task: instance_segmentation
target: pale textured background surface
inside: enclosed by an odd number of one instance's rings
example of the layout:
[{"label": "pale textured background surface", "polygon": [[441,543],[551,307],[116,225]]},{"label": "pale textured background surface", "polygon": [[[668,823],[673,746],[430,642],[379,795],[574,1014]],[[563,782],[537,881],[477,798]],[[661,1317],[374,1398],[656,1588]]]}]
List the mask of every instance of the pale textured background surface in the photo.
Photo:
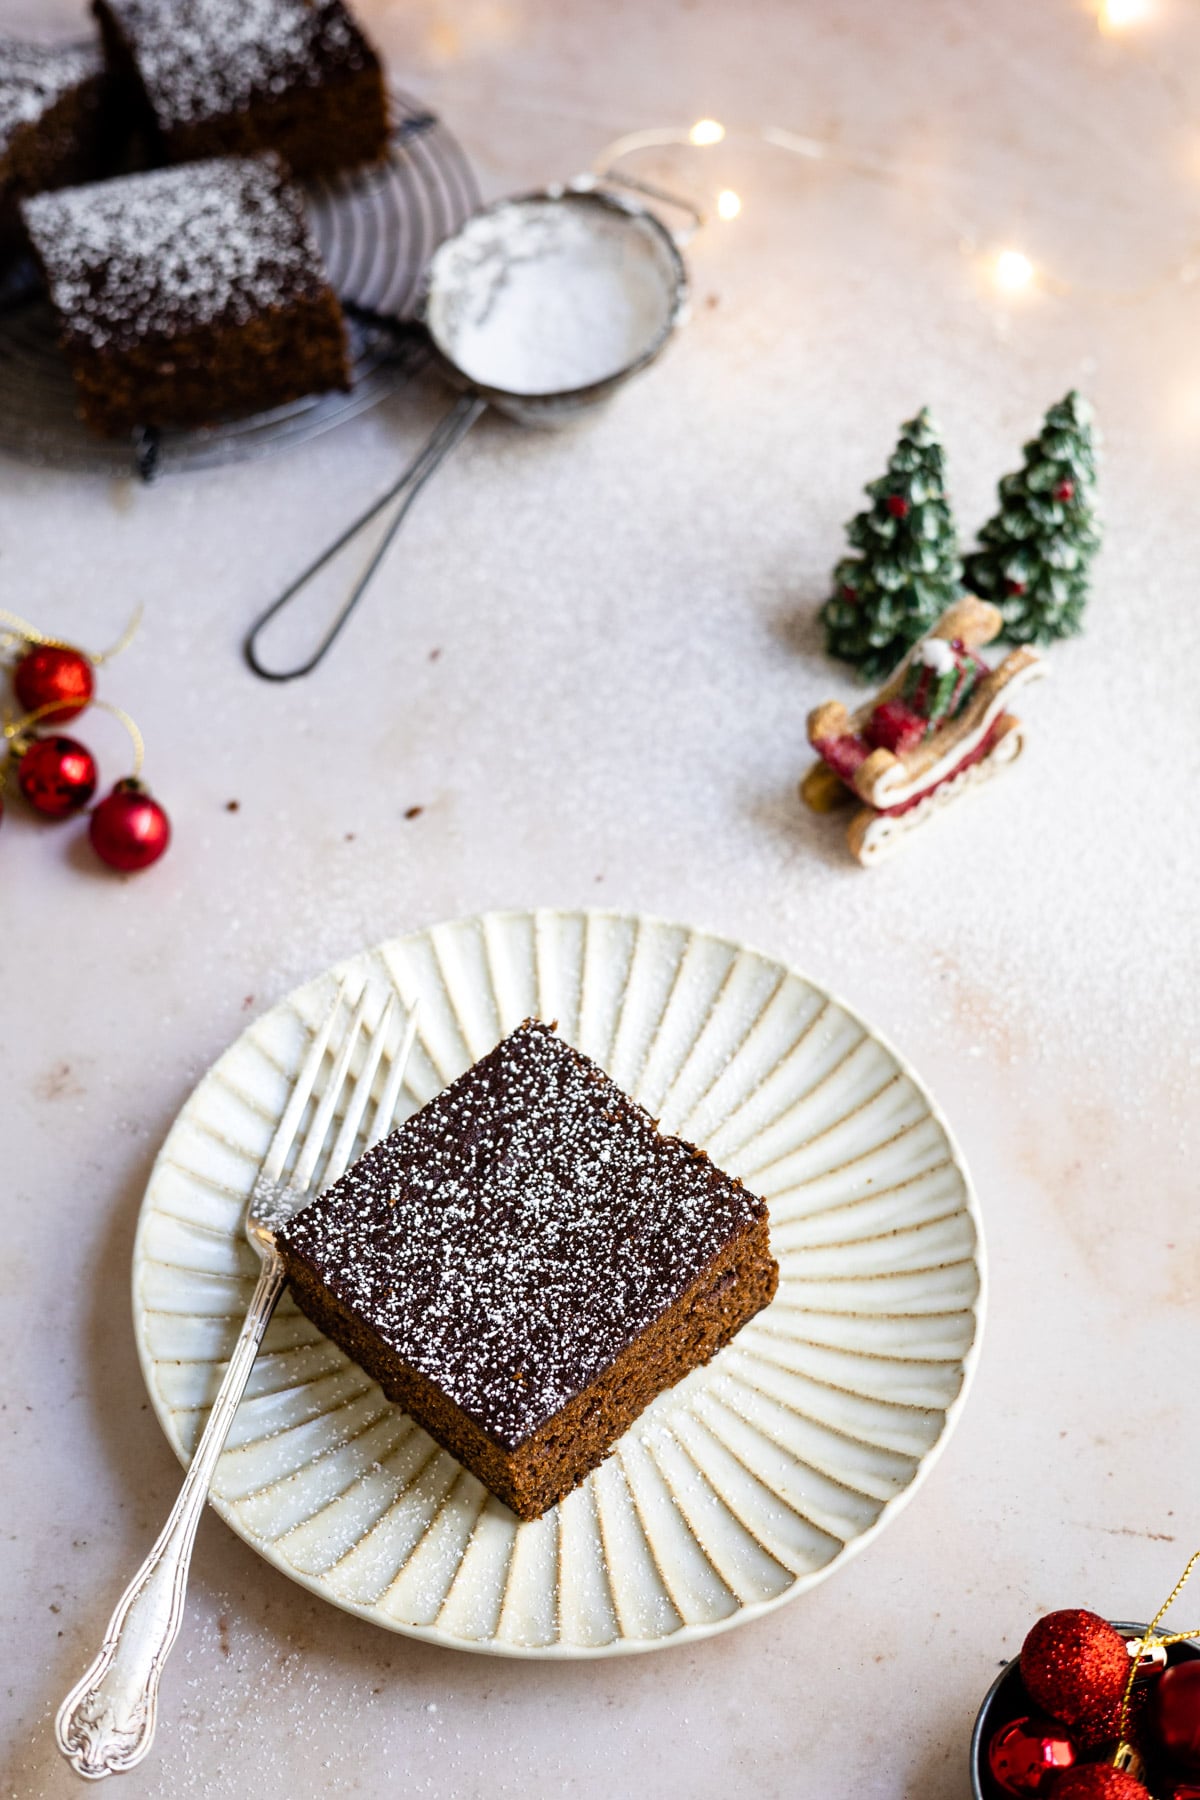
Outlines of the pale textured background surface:
[{"label": "pale textured background surface", "polygon": [[[460,132],[490,194],[574,172],[623,129],[698,116],[782,124],[905,162],[899,188],[733,146],[668,165],[678,179],[743,192],[744,217],[696,241],[697,320],[661,367],[577,436],[548,440],[487,423],[424,500],[353,630],[318,680],[275,692],[243,673],[235,648],[247,618],[430,424],[440,396],[425,392],[280,461],[142,490],[0,464],[0,601],[97,646],[145,599],[149,623],[104,687],[139,717],[178,842],[159,870],[126,883],[95,873],[71,829],[41,832],[12,812],[1,830],[6,1103],[3,1116],[5,1793],[31,1798],[79,1792],[51,1749],[48,1722],[177,1489],[178,1471],[142,1398],[126,1289],[135,1214],[153,1153],[191,1083],[252,1013],[337,956],[412,925],[496,904],[601,902],[703,921],[793,960],[868,1014],[929,1079],[971,1158],[989,1227],[993,1300],[982,1370],[963,1423],[927,1487],[877,1545],[811,1598],[694,1650],[555,1670],[433,1651],[323,1608],[206,1520],[152,1763],[121,1791],[152,1797],[350,1794],[815,1795],[958,1800],[977,1699],[1040,1610],[1069,1603],[1145,1618],[1200,1538],[1195,1397],[1200,1250],[1194,1222],[1197,944],[1196,483],[1200,390],[1196,291],[1172,276],[1198,234],[1200,17],[1172,0],[1139,32],[1107,41],[1073,0],[1010,0],[1005,4],[681,0],[565,7],[540,0],[410,0],[366,9],[399,74]],[[1074,381],[1093,394],[1105,427],[1107,541],[1086,639],[1056,653],[1054,681],[1030,695],[1031,748],[1016,772],[873,876],[843,860],[839,823],[803,817],[793,799],[808,706],[848,687],[820,656],[811,617],[861,483],[881,470],[898,422],[926,400],[942,418],[963,531],[973,528],[1046,405]],[[984,244],[1014,238],[1063,281],[1141,290],[1123,300],[1078,290],[1001,306],[957,241],[968,230]],[[60,0],[3,0],[5,28],[67,32],[79,14]],[[90,733],[110,778],[120,772],[117,726],[98,719]]]}]

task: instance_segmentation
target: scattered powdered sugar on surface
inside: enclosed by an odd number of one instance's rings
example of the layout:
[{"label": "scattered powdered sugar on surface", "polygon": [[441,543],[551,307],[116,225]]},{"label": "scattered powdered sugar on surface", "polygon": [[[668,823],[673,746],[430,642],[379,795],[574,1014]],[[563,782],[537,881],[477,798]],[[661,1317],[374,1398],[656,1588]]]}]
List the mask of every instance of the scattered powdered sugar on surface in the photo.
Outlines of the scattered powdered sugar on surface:
[{"label": "scattered powdered sugar on surface", "polygon": [[[576,1794],[579,1750],[569,1721],[547,1709],[535,1741],[522,1732],[512,1741],[512,1711],[535,1672],[522,1665],[500,1667],[492,1657],[451,1656],[340,1616],[264,1569],[250,1592],[233,1583],[193,1581],[183,1634],[173,1653],[160,1699],[158,1733],[152,1753],[132,1775],[138,1800],[180,1800],[180,1794],[203,1794],[207,1800],[259,1800],[283,1791],[293,1800],[349,1795],[371,1799],[391,1793],[471,1800],[511,1795],[517,1800]],[[54,1695],[23,1742],[14,1740],[1,1793],[5,1800],[59,1800],[84,1790],[53,1747]],[[620,1725],[622,1746],[635,1755],[651,1755],[653,1730],[639,1704]],[[495,1734],[481,1753],[473,1740],[480,1723]],[[376,1747],[384,1762],[368,1771],[369,1747]],[[274,1594],[264,1606],[259,1580]],[[61,1676],[45,1671],[50,1687]]]},{"label": "scattered powdered sugar on surface", "polygon": [[653,1121],[595,1066],[541,1024],[520,1029],[362,1161],[285,1229],[284,1242],[391,1347],[506,1446],[519,1442],[595,1378],[636,1333],[662,1314],[737,1230],[761,1215],[762,1204],[683,1141],[659,1135]]},{"label": "scattered powdered sugar on surface", "polygon": [[512,394],[540,395],[571,391],[614,376],[652,349],[668,326],[674,306],[676,272],[652,228],[634,216],[608,211],[586,196],[509,202],[475,218],[435,261],[427,321],[438,345],[471,379]]},{"label": "scattered powdered sugar on surface", "polygon": [[257,312],[314,292],[323,279],[298,192],[286,182],[276,157],[214,159],[64,190],[26,201],[23,213],[49,279],[53,301],[73,337],[99,349],[214,323],[242,324]]},{"label": "scattered powdered sugar on surface", "polygon": [[259,97],[273,99],[298,86],[318,86],[332,68],[361,69],[369,64],[372,54],[339,0],[106,0],[130,48],[159,125],[164,129],[243,110]]},{"label": "scattered powdered sugar on surface", "polygon": [[35,123],[76,85],[98,72],[99,59],[92,49],[72,45],[62,47],[0,39],[0,155],[5,151],[14,131],[22,126]]}]

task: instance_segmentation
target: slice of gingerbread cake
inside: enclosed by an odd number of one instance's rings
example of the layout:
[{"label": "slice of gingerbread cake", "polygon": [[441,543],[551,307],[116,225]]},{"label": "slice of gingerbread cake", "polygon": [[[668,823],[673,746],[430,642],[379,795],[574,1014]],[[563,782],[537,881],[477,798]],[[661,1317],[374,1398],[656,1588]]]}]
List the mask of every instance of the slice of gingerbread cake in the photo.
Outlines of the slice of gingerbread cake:
[{"label": "slice of gingerbread cake", "polygon": [[344,325],[308,226],[302,198],[275,156],[208,161],[67,189],[23,202],[23,218],[59,318],[63,346],[77,385],[82,417],[98,431],[115,435],[138,426],[198,426],[225,417],[265,410],[308,394],[349,386]]},{"label": "slice of gingerbread cake", "polygon": [[128,96],[147,114],[168,161],[277,150],[297,174],[327,174],[383,157],[389,132],[387,89],[379,57],[342,0],[94,0],[110,68]]},{"label": "slice of gingerbread cake", "polygon": [[372,1151],[284,1227],[278,1241],[298,1305],[434,1437],[523,1519],[536,1518],[579,1483],[655,1397],[720,1350],[775,1293],[779,1272],[770,1252],[766,1206],[690,1144],[668,1135],[597,1066],[541,1023],[527,1022]]}]

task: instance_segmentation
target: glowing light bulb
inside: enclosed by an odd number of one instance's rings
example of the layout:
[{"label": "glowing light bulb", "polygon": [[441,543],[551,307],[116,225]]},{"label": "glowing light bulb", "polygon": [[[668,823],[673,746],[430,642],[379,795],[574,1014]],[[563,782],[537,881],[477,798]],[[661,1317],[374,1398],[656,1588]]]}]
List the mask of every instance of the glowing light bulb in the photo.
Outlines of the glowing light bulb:
[{"label": "glowing light bulb", "polygon": [[717,197],[716,206],[719,217],[727,221],[736,218],[742,209],[742,203],[739,196],[735,191],[727,189],[720,192]]},{"label": "glowing light bulb", "polygon": [[1108,33],[1116,33],[1143,22],[1151,14],[1149,0],[1099,0],[1098,21],[1101,31]]},{"label": "glowing light bulb", "polygon": [[725,128],[720,122],[710,118],[704,118],[697,121],[692,127],[689,133],[689,141],[696,146],[707,146],[716,144],[722,141],[726,135]]},{"label": "glowing light bulb", "polygon": [[995,259],[993,270],[995,281],[1002,291],[1015,293],[1025,290],[1032,284],[1035,273],[1034,266],[1028,257],[1021,251],[1009,248],[1000,252]]}]

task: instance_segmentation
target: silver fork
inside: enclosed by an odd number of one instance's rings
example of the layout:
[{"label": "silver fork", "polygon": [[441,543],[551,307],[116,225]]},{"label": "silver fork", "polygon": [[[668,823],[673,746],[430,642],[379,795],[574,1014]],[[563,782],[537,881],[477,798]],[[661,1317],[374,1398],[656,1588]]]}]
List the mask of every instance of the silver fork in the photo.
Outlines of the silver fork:
[{"label": "silver fork", "polygon": [[[95,1780],[132,1768],[146,1756],[154,1738],[160,1676],[182,1621],[191,1552],[213,1475],[264,1334],[284,1285],[285,1272],[274,1234],[313,1193],[315,1171],[364,1026],[370,998],[364,989],[288,1179],[282,1174],[317,1082],[336,1019],[347,996],[344,983],[325,1022],[316,1030],[249,1199],[244,1223],[247,1237],[262,1261],[258,1282],[211,1411],[175,1505],[157,1541],[115,1608],[100,1653],[64,1700],[55,1719],[57,1747],[81,1776]],[[320,1185],[327,1187],[345,1171],[360,1128],[396,1005],[390,996],[357,1077],[351,1080],[342,1122]],[[390,1129],[416,1028],[415,1007],[376,1106],[366,1142],[374,1144]]]}]

